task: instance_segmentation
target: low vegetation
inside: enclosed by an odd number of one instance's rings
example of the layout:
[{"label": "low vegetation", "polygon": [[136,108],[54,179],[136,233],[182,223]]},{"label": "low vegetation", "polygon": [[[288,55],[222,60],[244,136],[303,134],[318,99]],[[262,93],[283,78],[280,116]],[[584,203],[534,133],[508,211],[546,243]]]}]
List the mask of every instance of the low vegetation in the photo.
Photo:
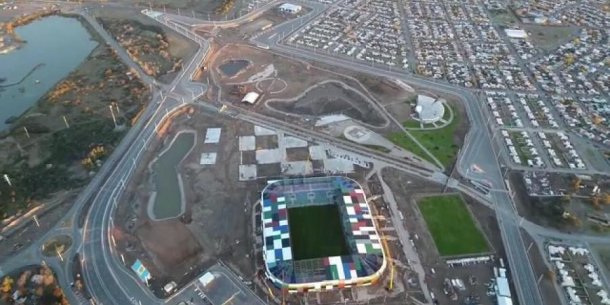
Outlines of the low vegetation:
[{"label": "low vegetation", "polygon": [[103,25],[127,51],[130,56],[142,69],[147,74],[154,77],[158,77],[170,73],[177,71],[182,67],[182,59],[174,56],[171,51],[169,40],[167,36],[159,26],[146,25],[136,20],[113,18],[97,18]]},{"label": "low vegetation", "polygon": [[484,237],[475,224],[461,197],[457,195],[443,196],[426,197],[420,200],[419,204],[419,208],[422,214],[439,252],[443,256],[452,256],[486,252],[489,250],[488,245]]},{"label": "low vegetation", "polygon": [[78,68],[46,94],[39,102],[11,124],[10,129],[0,133],[0,172],[2,176],[0,182],[0,217],[4,218],[19,214],[43,201],[63,200],[58,192],[64,190],[73,190],[83,186],[121,139],[132,121],[142,109],[149,96],[148,90],[106,46],[99,46]]},{"label": "low vegetation", "polygon": [[215,10],[216,14],[221,15],[225,15],[229,13],[232,10],[235,5],[235,0],[222,0],[221,4],[217,6]]}]

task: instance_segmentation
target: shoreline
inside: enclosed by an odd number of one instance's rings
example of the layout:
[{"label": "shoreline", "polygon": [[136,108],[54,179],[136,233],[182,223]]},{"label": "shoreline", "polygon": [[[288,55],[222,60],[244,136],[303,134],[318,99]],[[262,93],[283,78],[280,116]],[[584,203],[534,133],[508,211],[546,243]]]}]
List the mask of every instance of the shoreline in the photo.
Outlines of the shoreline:
[{"label": "shoreline", "polygon": [[[55,15],[56,16],[67,18],[73,18],[79,21],[79,22],[90,35],[89,39],[97,42],[97,46],[92,49],[76,68],[71,71],[64,77],[56,81],[49,90],[42,95],[33,105],[20,114],[9,117],[7,122],[2,122],[8,126],[4,130],[0,129],[0,139],[11,135],[17,123],[33,112],[35,113],[37,108],[48,96],[61,82],[69,78],[77,71],[81,68],[83,64],[92,58],[92,55],[99,51],[101,47],[105,47],[105,43],[101,37],[83,17],[77,14],[67,13],[63,13],[57,10],[52,13],[45,15],[36,19],[32,19],[27,23],[22,25],[22,26],[43,18]],[[45,63],[39,63],[25,78],[35,70]],[[0,88],[8,87],[12,84],[1,84]]]},{"label": "shoreline", "polygon": [[27,25],[33,22],[52,15],[59,14],[61,10],[57,9],[44,9],[32,13],[26,16],[16,17],[7,22],[4,30],[6,34],[11,40],[8,44],[3,46],[0,50],[0,55],[7,54],[18,49],[24,44],[28,42],[20,38],[14,30],[18,27]]}]

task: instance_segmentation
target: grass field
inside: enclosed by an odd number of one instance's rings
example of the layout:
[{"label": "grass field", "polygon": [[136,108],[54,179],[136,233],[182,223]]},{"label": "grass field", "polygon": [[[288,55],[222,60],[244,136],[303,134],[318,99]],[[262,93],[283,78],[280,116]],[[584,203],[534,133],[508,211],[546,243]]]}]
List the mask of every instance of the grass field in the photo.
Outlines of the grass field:
[{"label": "grass field", "polygon": [[344,236],[338,209],[337,205],[331,204],[330,205],[302,207],[296,208],[292,208],[288,210],[288,217],[290,229],[290,235],[293,257],[294,260],[299,260],[324,257],[346,255],[350,253]]},{"label": "grass field", "polygon": [[428,162],[434,163],[432,159],[413,141],[406,135],[402,132],[393,132],[386,137],[395,144],[403,148],[424,159],[430,161]]},{"label": "grass field", "polygon": [[[445,127],[434,130],[410,130],[410,133],[425,147],[446,167],[447,167],[453,162],[460,147],[454,143],[454,137],[456,130],[460,123],[460,118],[454,108],[454,120]],[[398,146],[402,147],[427,160],[431,159],[409,138],[403,132],[396,132],[389,135],[388,139]]]},{"label": "grass field", "polygon": [[425,220],[441,256],[451,256],[485,252],[489,250],[486,240],[475,224],[461,197],[455,195],[450,196],[439,196],[423,198],[419,203],[419,208]]}]

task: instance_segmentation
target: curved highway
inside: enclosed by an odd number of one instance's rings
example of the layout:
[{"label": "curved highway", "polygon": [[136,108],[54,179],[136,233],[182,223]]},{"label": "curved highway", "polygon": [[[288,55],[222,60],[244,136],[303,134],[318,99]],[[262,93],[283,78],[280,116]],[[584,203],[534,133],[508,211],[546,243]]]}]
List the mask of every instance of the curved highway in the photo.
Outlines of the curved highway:
[{"label": "curved highway", "polygon": [[[463,177],[471,165],[475,163],[484,170],[484,178],[491,182],[494,190],[490,192],[488,199],[496,209],[497,216],[512,215],[512,217],[497,217],[499,223],[503,241],[516,290],[521,304],[536,305],[544,305],[537,287],[536,279],[527,254],[525,245],[521,236],[518,221],[519,217],[507,190],[498,160],[498,155],[491,141],[492,135],[489,121],[477,97],[469,90],[451,85],[445,82],[419,77],[400,70],[388,68],[387,66],[372,66],[361,62],[334,56],[324,53],[317,53],[310,50],[288,46],[280,43],[282,39],[311,20],[313,16],[307,20],[293,20],[277,26],[271,31],[255,38],[257,43],[269,46],[272,50],[286,55],[337,66],[344,68],[389,78],[402,80],[409,84],[427,88],[433,88],[436,92],[457,97],[461,100],[466,108],[470,122],[470,129],[465,139],[465,145],[458,156],[457,169]],[[470,187],[459,184],[458,189],[463,190]]]},{"label": "curved highway", "polygon": [[[113,240],[109,233],[114,225],[112,217],[118,200],[149,141],[155,136],[155,129],[165,116],[184,104],[190,104],[205,93],[205,86],[190,82],[199,65],[208,55],[209,44],[191,30],[197,27],[213,25],[221,27],[233,27],[250,20],[278,3],[274,0],[259,9],[238,19],[221,22],[207,22],[187,17],[143,11],[148,16],[184,35],[198,44],[200,48],[183,70],[170,85],[163,85],[141,73],[142,80],[153,89],[152,101],[145,110],[141,118],[130,130],[90,183],[81,193],[66,218],[76,223],[80,212],[87,212],[86,220],[82,229],[56,227],[34,243],[17,258],[1,264],[3,268],[40,262],[40,244],[48,236],[61,233],[72,235],[74,241],[72,248],[64,255],[69,258],[78,252],[81,256],[85,284],[98,304],[142,305],[167,303],[169,301],[156,298],[124,263],[114,249]],[[267,46],[274,52],[307,60],[321,62],[343,68],[403,81],[459,98],[466,107],[471,127],[458,157],[457,170],[463,176],[472,179],[485,179],[493,185],[489,194],[483,195],[447,176],[436,169],[408,160],[393,158],[374,150],[366,149],[347,141],[338,140],[321,133],[279,120],[269,118],[245,109],[228,106],[230,110],[225,113],[235,118],[285,131],[305,138],[335,146],[346,151],[355,151],[381,164],[403,170],[438,183],[446,183],[474,197],[495,209],[515,287],[521,304],[536,305],[543,304],[520,232],[520,226],[531,232],[541,235],[569,239],[574,237],[540,227],[519,217],[504,179],[490,123],[486,111],[472,91],[443,82],[419,77],[399,70],[365,64],[361,62],[280,44],[280,40],[324,12],[329,7],[318,2],[293,1],[313,9],[306,15],[286,22],[258,35],[253,40],[258,46]],[[140,72],[139,67],[125,54],[123,49],[90,16],[84,16],[129,66]],[[54,257],[46,260],[55,268],[63,288],[73,281],[71,271],[71,259],[63,263]],[[84,304],[84,299],[66,291],[71,303]],[[475,161],[485,174],[469,172],[470,167]],[[199,104],[203,107],[213,107],[208,104]],[[587,237],[589,241],[598,240],[593,237]],[[91,206],[86,211],[87,201]]]}]

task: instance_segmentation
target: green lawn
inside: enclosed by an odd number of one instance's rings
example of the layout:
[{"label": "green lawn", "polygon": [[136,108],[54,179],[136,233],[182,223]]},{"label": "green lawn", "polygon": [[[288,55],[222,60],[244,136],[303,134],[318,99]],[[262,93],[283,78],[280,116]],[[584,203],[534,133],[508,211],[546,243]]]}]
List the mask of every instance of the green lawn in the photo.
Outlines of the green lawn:
[{"label": "green lawn", "polygon": [[[425,147],[447,168],[455,159],[459,148],[459,146],[454,143],[454,138],[455,132],[460,122],[460,118],[452,107],[454,114],[454,120],[444,128],[433,130],[410,130],[410,133]],[[402,147],[427,160],[430,160],[422,150],[402,132],[397,132],[389,135],[388,139],[397,145]]]},{"label": "green lawn", "polygon": [[486,240],[475,224],[469,212],[461,198],[455,194],[451,196],[439,196],[423,198],[419,203],[419,208],[427,224],[429,230],[441,255],[446,256],[462,255],[485,252],[489,250]]},{"label": "green lawn", "polygon": [[434,163],[434,161],[417,145],[405,134],[402,132],[396,132],[388,134],[387,138],[395,144],[409,151],[425,160],[430,161],[428,162]]},{"label": "green lawn", "polygon": [[290,237],[293,256],[293,260],[299,260],[333,256],[349,255],[349,250],[344,235],[338,208],[334,203],[329,205],[301,207],[297,208],[290,208],[288,211],[288,218],[290,230]]},{"label": "green lawn", "polygon": [[402,125],[406,128],[421,128],[421,125],[419,121],[412,119],[408,119],[408,120],[403,122]]}]

